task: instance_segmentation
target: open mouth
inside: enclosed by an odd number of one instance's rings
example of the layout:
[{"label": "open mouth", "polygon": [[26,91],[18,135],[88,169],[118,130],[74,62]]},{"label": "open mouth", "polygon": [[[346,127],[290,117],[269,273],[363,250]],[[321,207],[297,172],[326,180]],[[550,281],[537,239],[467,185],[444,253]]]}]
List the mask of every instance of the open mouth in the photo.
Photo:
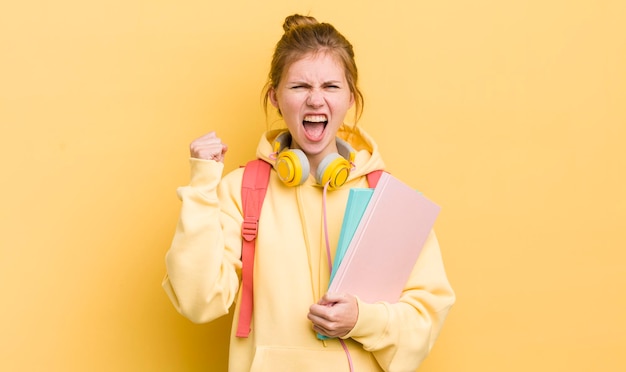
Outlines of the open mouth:
[{"label": "open mouth", "polygon": [[323,134],[327,124],[328,124],[328,118],[324,115],[308,115],[304,117],[303,124],[304,129],[306,134],[309,139],[313,140],[317,140],[323,137]]}]

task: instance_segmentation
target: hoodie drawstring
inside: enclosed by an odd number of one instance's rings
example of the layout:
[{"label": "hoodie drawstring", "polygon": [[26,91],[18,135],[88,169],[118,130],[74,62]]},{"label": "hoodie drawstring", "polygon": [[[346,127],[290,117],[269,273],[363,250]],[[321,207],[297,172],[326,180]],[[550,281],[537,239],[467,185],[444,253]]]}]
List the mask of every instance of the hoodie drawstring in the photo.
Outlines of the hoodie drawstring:
[{"label": "hoodie drawstring", "polygon": [[[323,216],[323,224],[324,232],[326,247],[327,259],[329,271],[332,271],[332,262],[330,248],[329,237],[327,225],[327,218],[326,199],[327,191],[330,181],[324,185],[322,202]],[[342,338],[338,338],[346,354],[348,360],[349,368],[350,372],[354,372],[353,364],[352,359],[347,346]]]}]

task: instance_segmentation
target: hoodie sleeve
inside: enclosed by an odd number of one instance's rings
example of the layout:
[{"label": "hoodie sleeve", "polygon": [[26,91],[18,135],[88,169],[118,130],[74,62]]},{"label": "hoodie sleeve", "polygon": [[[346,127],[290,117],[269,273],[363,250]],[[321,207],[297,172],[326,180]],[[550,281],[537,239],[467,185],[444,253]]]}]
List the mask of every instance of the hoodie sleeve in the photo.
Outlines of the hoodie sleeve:
[{"label": "hoodie sleeve", "polygon": [[195,323],[205,323],[226,314],[234,301],[238,290],[241,265],[240,257],[241,253],[240,224],[236,218],[238,207],[234,197],[221,198],[219,194],[229,195],[227,182],[220,182],[224,164],[210,160],[191,159],[191,179],[189,185],[178,188],[177,193],[182,203],[180,216],[171,246],[166,255],[166,266],[167,272],[162,285],[177,311]]},{"label": "hoodie sleeve", "polygon": [[371,304],[358,300],[359,316],[355,327],[343,338],[352,338],[362,344],[365,350],[372,352],[377,361],[385,371],[403,371],[416,370],[429,353],[440,332],[442,326],[448,312],[455,300],[455,296],[446,276],[438,243],[435,235],[432,231],[424,246],[408,282],[398,303],[393,304],[382,302]]}]

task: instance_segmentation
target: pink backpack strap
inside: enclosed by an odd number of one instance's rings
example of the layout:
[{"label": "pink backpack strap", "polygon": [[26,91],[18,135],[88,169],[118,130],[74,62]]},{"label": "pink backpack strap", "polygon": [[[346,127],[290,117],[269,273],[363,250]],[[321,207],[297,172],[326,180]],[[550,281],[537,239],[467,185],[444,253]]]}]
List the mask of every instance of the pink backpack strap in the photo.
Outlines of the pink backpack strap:
[{"label": "pink backpack strap", "polygon": [[253,307],[253,272],[256,236],[258,232],[258,225],[261,208],[266,193],[271,167],[269,163],[259,159],[249,161],[245,167],[242,182],[242,208],[244,220],[242,226],[242,290],[240,310],[238,326],[236,334],[237,337],[248,337],[250,330],[251,319]]},{"label": "pink backpack strap", "polygon": [[376,170],[371,172],[366,175],[368,182],[369,187],[371,188],[375,188],[383,172],[383,170]]}]

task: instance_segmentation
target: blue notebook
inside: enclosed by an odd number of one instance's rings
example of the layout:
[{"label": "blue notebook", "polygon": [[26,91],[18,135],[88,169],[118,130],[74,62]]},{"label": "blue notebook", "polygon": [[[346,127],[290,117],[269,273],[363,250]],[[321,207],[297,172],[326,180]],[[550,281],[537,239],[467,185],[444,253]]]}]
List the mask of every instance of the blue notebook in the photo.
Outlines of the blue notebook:
[{"label": "blue notebook", "polygon": [[374,190],[373,188],[352,188],[349,192],[348,202],[347,203],[337,247],[330,277],[330,283],[332,281],[358,226],[366,208],[373,194]]},{"label": "blue notebook", "polygon": [[[360,222],[366,208],[373,194],[374,190],[373,188],[354,188],[350,189],[344,217],[333,264],[330,277],[330,283],[331,283],[340,264],[344,257],[351,240]],[[321,340],[329,339],[329,337],[319,334],[317,334],[317,338]]]}]

